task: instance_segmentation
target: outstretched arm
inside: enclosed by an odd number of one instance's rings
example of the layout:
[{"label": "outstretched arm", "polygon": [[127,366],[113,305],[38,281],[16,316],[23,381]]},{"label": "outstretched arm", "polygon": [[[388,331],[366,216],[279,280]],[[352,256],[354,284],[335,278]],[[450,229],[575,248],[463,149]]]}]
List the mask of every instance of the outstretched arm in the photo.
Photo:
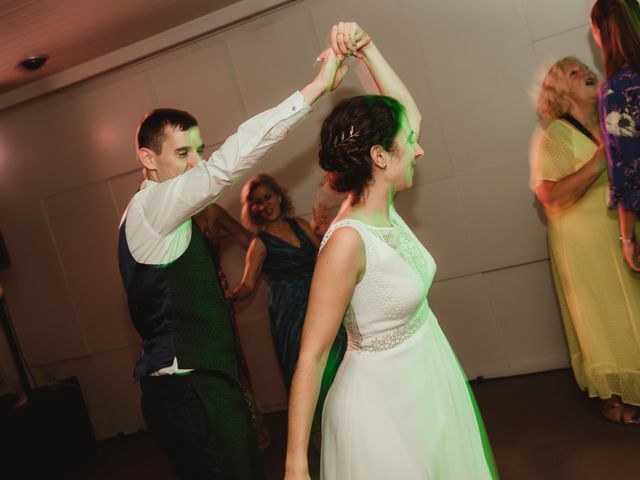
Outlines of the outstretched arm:
[{"label": "outstretched arm", "polygon": [[242,279],[231,291],[231,300],[234,301],[242,300],[248,297],[253,291],[259,275],[261,271],[264,260],[266,256],[266,248],[263,242],[259,238],[254,237],[250,244],[245,257],[245,267]]},{"label": "outstretched arm", "polygon": [[[255,166],[263,155],[283,139],[290,130],[307,116],[310,106],[324,94],[336,88],[341,82],[348,67],[343,65],[331,49],[327,49],[318,56],[322,60],[320,70],[308,84],[279,105],[252,117],[240,125],[236,133],[227,138],[221,147],[213,153],[207,161],[199,162],[192,168],[184,173],[156,185],[152,188],[140,190],[138,208],[130,210],[127,215],[128,228],[132,230],[131,224],[140,225],[153,237],[169,235],[185,221],[214,201],[222,192]],[[139,156],[142,162],[144,157],[140,148]],[[134,242],[133,249],[139,246]]]},{"label": "outstretched arm", "polygon": [[356,285],[364,270],[365,261],[363,244],[359,234],[351,228],[339,228],[333,234],[319,255],[313,276],[308,306],[303,327],[300,352],[292,384],[289,405],[288,439],[285,480],[308,479],[307,449],[312,420],[319,393],[322,376],[330,350]]},{"label": "outstretched arm", "polygon": [[348,69],[348,65],[342,63],[342,59],[337,56],[331,48],[328,48],[319,55],[318,59],[321,63],[321,67],[320,71],[312,81],[300,90],[303,96],[305,101],[308,105],[312,105],[316,100],[326,93],[331,91],[338,87],[345,75]]},{"label": "outstretched arm", "polygon": [[217,204],[211,204],[206,210],[206,228],[209,235],[213,238],[219,237],[221,231],[233,237],[236,242],[245,249],[247,249],[253,237],[253,235],[237,221],[223,208]]},{"label": "outstretched arm", "polygon": [[336,54],[345,56],[352,55],[362,58],[371,74],[381,94],[392,97],[402,103],[406,109],[408,119],[412,128],[418,136],[421,127],[422,117],[418,107],[413,97],[404,83],[389,64],[366,32],[356,22],[340,22],[332,27],[330,35],[330,45]]}]

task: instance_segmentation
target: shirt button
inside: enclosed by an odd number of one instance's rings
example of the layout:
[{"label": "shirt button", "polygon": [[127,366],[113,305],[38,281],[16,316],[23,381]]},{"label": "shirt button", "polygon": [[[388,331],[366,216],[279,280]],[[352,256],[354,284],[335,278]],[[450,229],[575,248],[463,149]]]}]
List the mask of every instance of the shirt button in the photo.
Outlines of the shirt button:
[{"label": "shirt button", "polygon": [[295,111],[296,110],[296,106],[292,106],[292,111]]}]

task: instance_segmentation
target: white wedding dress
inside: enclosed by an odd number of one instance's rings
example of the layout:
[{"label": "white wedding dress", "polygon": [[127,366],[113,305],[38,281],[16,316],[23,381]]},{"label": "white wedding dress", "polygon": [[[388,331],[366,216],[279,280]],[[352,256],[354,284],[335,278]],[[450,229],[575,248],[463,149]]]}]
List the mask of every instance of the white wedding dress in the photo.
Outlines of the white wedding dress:
[{"label": "white wedding dress", "polygon": [[427,301],[427,294],[436,270],[434,260],[395,211],[390,209],[392,227],[375,227],[353,219],[346,219],[333,224],[323,239],[323,245],[337,228],[354,228],[362,237],[366,254],[366,271],[356,287],[343,322],[349,335],[349,346],[325,403],[322,422],[321,479],[326,480],[468,480],[492,479],[491,454],[480,419],[476,417],[474,403],[464,374]]}]

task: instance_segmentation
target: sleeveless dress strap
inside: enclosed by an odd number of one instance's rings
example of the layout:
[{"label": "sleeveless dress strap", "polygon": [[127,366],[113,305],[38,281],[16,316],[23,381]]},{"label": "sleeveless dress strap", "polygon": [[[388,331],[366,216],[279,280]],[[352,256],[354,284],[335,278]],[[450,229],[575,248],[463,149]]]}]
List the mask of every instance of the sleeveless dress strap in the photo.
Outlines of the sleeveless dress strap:
[{"label": "sleeveless dress strap", "polygon": [[329,228],[323,237],[319,248],[319,252],[321,251],[330,238],[334,232],[336,230],[343,227],[350,227],[357,231],[361,237],[365,246],[365,252],[366,250],[366,244],[363,231],[362,226],[359,222],[347,218],[331,224]]}]

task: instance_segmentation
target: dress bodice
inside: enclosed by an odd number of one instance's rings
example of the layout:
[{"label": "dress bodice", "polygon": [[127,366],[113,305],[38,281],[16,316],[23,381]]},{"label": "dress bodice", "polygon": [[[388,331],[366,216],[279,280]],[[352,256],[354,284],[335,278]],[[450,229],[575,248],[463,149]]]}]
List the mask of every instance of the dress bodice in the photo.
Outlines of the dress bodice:
[{"label": "dress bodice", "polygon": [[332,225],[323,241],[323,246],[337,228],[349,227],[355,229],[361,237],[365,248],[366,265],[364,275],[355,287],[351,301],[344,318],[344,324],[349,336],[349,341],[351,348],[368,351],[387,350],[401,343],[412,335],[426,320],[429,309],[426,296],[436,271],[436,266],[433,259],[397,213],[390,215],[392,226],[386,227],[375,227],[354,219],[344,219]]},{"label": "dress bodice", "polygon": [[433,259],[398,215],[390,208],[390,227],[375,227],[350,218],[334,223],[325,236],[325,244],[336,229],[349,227],[357,231],[362,240],[366,260],[364,273],[356,285],[343,321],[349,337],[349,346],[327,397],[323,413],[320,479],[325,480],[385,480],[393,477],[408,480],[492,480],[489,464],[492,454],[483,446],[482,422],[476,415],[469,388],[461,368],[427,302],[427,294],[437,269]]},{"label": "dress bodice", "polygon": [[267,251],[262,270],[266,275],[270,283],[276,281],[284,281],[300,279],[305,279],[309,282],[315,265],[316,257],[316,250],[313,244],[302,228],[295,219],[287,219],[290,226],[300,242],[300,246],[297,247],[265,231],[259,232],[257,235],[265,245]]}]

